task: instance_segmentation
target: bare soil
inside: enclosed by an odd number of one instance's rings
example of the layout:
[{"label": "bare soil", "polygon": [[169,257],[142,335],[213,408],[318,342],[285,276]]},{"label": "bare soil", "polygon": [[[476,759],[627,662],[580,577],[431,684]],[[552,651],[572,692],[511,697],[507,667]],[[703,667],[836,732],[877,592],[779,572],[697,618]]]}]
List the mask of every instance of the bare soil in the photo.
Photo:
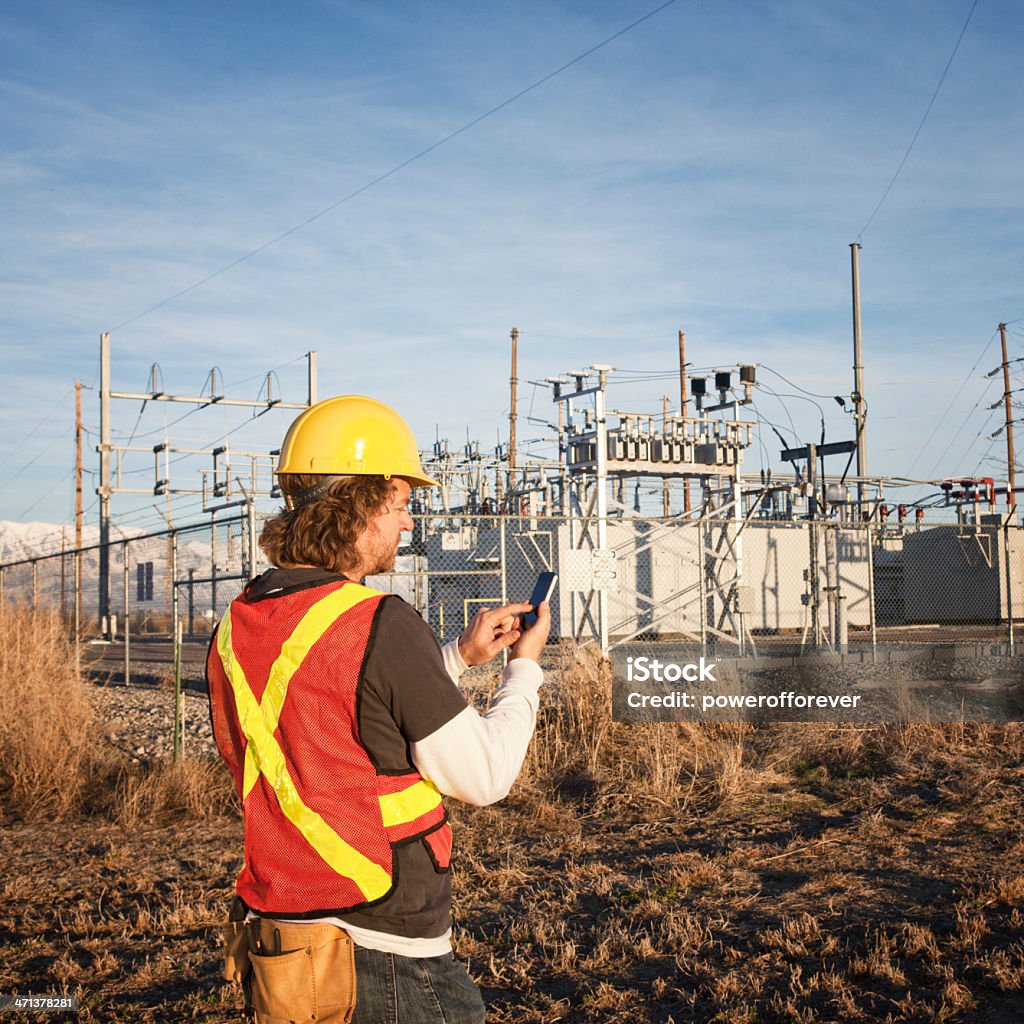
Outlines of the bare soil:
[{"label": "bare soil", "polygon": [[[490,1022],[690,1022],[732,1024],[856,1021],[1015,1024],[1024,1019],[1024,738],[1020,726],[899,727],[743,726],[702,735],[667,725],[615,728],[601,757],[562,758],[561,768],[536,751],[512,797],[493,808],[453,807],[458,859],[454,881],[457,952],[483,990]],[[81,1022],[238,1021],[241,993],[220,978],[218,922],[223,915],[241,859],[241,822],[231,810],[206,818],[153,801],[118,823],[110,812],[46,819],[10,813],[0,824],[0,843],[7,852],[0,908],[0,993],[79,993]],[[231,803],[214,793],[209,806]]]}]

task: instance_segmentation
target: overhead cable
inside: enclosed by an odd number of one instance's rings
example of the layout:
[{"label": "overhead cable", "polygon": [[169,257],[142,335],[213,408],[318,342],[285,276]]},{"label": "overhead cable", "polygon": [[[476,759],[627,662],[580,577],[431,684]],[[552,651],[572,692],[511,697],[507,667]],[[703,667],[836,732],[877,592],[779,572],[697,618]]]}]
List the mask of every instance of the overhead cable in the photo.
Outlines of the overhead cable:
[{"label": "overhead cable", "polygon": [[888,185],[867,221],[858,234],[857,241],[859,242],[887,198],[902,170],[926,122],[952,64],[979,0],[974,0],[942,74],[921,120],[901,161]]},{"label": "overhead cable", "polygon": [[964,379],[956,393],[951,400],[931,433],[906,471],[909,477],[912,473],[913,469],[930,444],[972,376],[976,371],[978,366],[984,358],[999,332],[994,330],[993,333]]},{"label": "overhead cable", "polygon": [[653,17],[677,1],[666,0],[663,3],[498,104],[427,147],[299,223],[199,280],[112,328],[109,333],[119,330],[195,290],[294,234],[416,162],[510,105]]}]

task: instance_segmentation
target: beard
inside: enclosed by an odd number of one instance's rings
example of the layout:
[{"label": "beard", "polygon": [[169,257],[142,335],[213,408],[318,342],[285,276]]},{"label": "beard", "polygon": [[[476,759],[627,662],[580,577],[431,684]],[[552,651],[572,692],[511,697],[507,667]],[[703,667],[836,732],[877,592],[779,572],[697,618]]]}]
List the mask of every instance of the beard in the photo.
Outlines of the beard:
[{"label": "beard", "polygon": [[366,556],[363,561],[361,576],[370,576],[389,572],[394,568],[398,546],[388,542],[375,526],[371,525],[367,532]]}]

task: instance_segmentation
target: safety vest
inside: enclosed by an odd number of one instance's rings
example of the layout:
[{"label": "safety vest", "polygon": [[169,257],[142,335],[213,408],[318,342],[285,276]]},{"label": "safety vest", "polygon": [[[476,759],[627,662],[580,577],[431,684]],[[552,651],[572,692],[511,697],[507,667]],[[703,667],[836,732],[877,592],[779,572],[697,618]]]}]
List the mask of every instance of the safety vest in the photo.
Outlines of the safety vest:
[{"label": "safety vest", "polygon": [[360,741],[358,707],[360,680],[378,608],[385,595],[346,580],[251,602],[242,594],[220,622],[208,656],[207,673],[214,733],[220,752],[232,771],[244,808],[245,860],[237,882],[237,893],[252,909],[285,917],[348,911],[386,898],[394,887],[393,848],[424,837],[438,866],[445,869],[452,840],[439,790],[415,770],[398,774],[380,774]]}]

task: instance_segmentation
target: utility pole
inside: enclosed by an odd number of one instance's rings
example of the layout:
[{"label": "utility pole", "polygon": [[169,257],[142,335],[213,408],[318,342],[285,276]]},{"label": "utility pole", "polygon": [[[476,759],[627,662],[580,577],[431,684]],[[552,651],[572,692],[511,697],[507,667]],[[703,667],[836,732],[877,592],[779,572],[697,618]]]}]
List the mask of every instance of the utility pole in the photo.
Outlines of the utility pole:
[{"label": "utility pole", "polygon": [[511,345],[510,410],[509,417],[510,429],[509,452],[509,482],[511,490],[512,476],[516,466],[516,440],[517,376],[517,349],[519,332],[517,327],[513,327],[511,331]]},{"label": "utility pole", "polygon": [[111,489],[110,444],[110,334],[104,331],[101,335],[100,409],[100,485],[98,489],[99,501],[99,544],[98,616],[101,632],[105,638],[110,639],[110,582],[109,578],[110,564],[110,511]]},{"label": "utility pole", "polygon": [[865,442],[865,426],[866,414],[863,396],[863,375],[860,298],[859,257],[860,243],[851,243],[851,253],[854,350],[854,390],[851,397],[854,405],[856,430],[858,490],[858,520],[862,522],[866,493],[867,464]]},{"label": "utility pole", "polygon": [[[663,476],[663,517],[667,518],[670,513],[670,491],[669,476]],[[669,395],[663,395],[663,433],[667,439],[669,433]]]},{"label": "utility pole", "polygon": [[[597,547],[603,554],[607,549],[608,504],[607,487],[607,433],[606,400],[607,374],[613,368],[609,365],[595,364],[590,368],[598,372],[598,383],[594,395],[596,455],[596,485]],[[607,656],[609,647],[608,634],[608,609],[607,592],[603,587],[598,592],[599,641],[602,655]]]},{"label": "utility pole", "polygon": [[1006,424],[1008,476],[1007,506],[1011,513],[1015,510],[1015,456],[1013,434],[1013,424],[1010,382],[1006,335],[1006,324],[1001,322],[998,326],[1001,338]]},{"label": "utility pole", "polygon": [[75,605],[76,642],[81,613],[82,561],[82,531],[83,527],[82,496],[82,475],[83,471],[82,458],[81,380],[77,380],[75,386],[76,403],[75,440],[76,449],[75,464]]},{"label": "utility pole", "polygon": [[317,402],[318,386],[317,352],[312,349],[307,355],[308,406],[312,406]]},{"label": "utility pole", "polygon": [[[679,329],[678,334],[679,367],[680,381],[680,414],[684,419],[687,415],[687,381],[685,351],[685,337],[683,329]],[[683,513],[689,513],[691,509],[690,492],[690,481],[687,476],[683,482]]]}]

